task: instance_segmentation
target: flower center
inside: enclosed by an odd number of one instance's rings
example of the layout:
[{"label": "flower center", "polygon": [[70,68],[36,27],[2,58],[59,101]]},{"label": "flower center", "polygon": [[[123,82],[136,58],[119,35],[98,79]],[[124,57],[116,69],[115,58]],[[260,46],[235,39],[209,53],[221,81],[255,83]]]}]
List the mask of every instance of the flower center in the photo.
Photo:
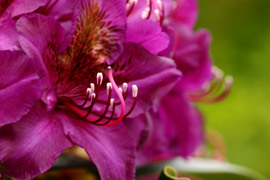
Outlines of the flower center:
[{"label": "flower center", "polygon": [[[125,108],[126,110],[125,101],[128,95],[128,84],[124,82],[122,88],[119,88],[116,84],[113,77],[111,67],[107,67],[107,72],[108,78],[110,82],[107,85],[107,95],[108,97],[106,101],[99,99],[99,95],[101,87],[103,80],[103,75],[101,72],[97,73],[97,81],[95,86],[94,83],[90,83],[90,86],[86,90],[86,95],[84,99],[80,105],[76,102],[69,98],[64,97],[59,99],[59,103],[63,105],[58,108],[60,108],[73,116],[78,119],[83,120],[89,123],[101,126],[112,126],[118,124],[122,119],[127,117],[131,113],[135,107],[137,100],[138,93],[138,89],[136,85],[132,85],[132,91],[133,103],[129,111],[125,115]],[[94,106],[97,104],[105,106],[103,109],[103,113],[98,113]],[[115,117],[115,108],[120,105],[120,113],[119,117]],[[112,93],[113,89],[119,100],[119,102],[115,102],[114,98],[112,98]],[[110,116],[106,116],[111,108]],[[92,117],[93,114],[97,118]]]}]

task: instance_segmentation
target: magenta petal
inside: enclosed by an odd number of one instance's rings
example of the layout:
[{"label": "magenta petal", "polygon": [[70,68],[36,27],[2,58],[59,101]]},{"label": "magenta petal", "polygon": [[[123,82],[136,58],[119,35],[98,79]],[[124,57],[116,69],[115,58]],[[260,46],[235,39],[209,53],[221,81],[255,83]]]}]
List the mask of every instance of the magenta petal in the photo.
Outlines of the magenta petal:
[{"label": "magenta petal", "polygon": [[196,108],[189,102],[187,97],[183,94],[179,93],[177,94],[170,94],[163,98],[159,112],[159,114],[165,126],[165,135],[169,141],[168,147],[168,152],[174,155],[179,154],[185,157],[193,153],[196,148],[202,143],[203,139],[203,127],[201,117]]},{"label": "magenta petal", "polygon": [[163,50],[167,48],[169,43],[169,38],[166,33],[162,32],[160,25],[152,21],[146,20],[136,20],[138,21],[128,22],[127,27],[126,42],[132,42],[141,44],[143,47],[151,53],[156,54]]},{"label": "magenta petal", "polygon": [[18,34],[16,30],[15,21],[9,17],[4,17],[6,18],[1,17],[3,18],[0,18],[0,50],[18,50],[19,48],[18,38]]},{"label": "magenta petal", "polygon": [[38,76],[35,72],[35,68],[28,57],[24,53],[16,51],[11,52],[9,51],[0,51],[0,73],[0,103],[0,126],[14,122],[18,121],[23,115],[27,114],[36,101],[40,98],[42,90],[41,87],[41,82]]},{"label": "magenta petal", "polygon": [[[169,92],[171,89],[178,81],[181,77],[181,72],[176,69],[176,65],[172,59],[161,57],[151,54],[139,45],[131,43],[127,43],[125,46],[125,50],[121,57],[116,61],[113,67],[114,71],[114,76],[119,85],[120,84],[126,81],[129,85],[129,93],[132,93],[131,86],[134,84],[138,86],[138,101],[134,110],[129,117],[134,117],[144,112],[149,109],[154,105],[158,103],[160,98]],[[128,110],[133,102],[132,96],[128,96],[126,101],[127,109]]]},{"label": "magenta petal", "polygon": [[184,25],[185,25],[190,28],[193,28],[195,23],[197,19],[198,13],[198,9],[197,0],[178,0],[177,2],[177,6],[174,10],[171,15],[171,21],[177,23]]},{"label": "magenta petal", "polygon": [[[61,44],[64,40],[65,34],[64,30],[60,25],[55,19],[51,17],[47,17],[39,14],[32,14],[27,16],[22,17],[17,21],[16,26],[19,33],[22,39],[27,39],[36,49],[41,55],[45,53],[52,53],[48,51],[52,50],[51,46],[55,46],[53,50],[57,50],[61,49]],[[25,49],[24,44],[21,44],[23,48],[24,49]],[[31,54],[30,51],[29,54]]]},{"label": "magenta petal", "polygon": [[[54,1],[49,1],[43,6],[36,11],[37,13],[42,14],[47,16],[51,16],[55,18],[61,25],[65,29],[67,37],[66,39],[67,43],[66,45],[67,45],[71,42],[75,27],[75,17],[74,13],[75,9],[77,6],[77,0],[52,0]],[[64,51],[64,46],[63,49]]]},{"label": "magenta petal", "polygon": [[72,120],[67,117],[63,122],[65,131],[66,133],[74,143],[85,149],[91,159],[97,167],[102,180],[107,180],[118,179],[125,180],[134,179],[135,167],[135,148],[133,142],[130,138],[126,127],[122,124],[110,127],[102,127],[89,124],[79,120]]},{"label": "magenta petal", "polygon": [[[138,165],[142,165],[146,163],[148,163],[154,160],[155,158],[163,156],[164,154],[168,154],[173,155],[168,151],[170,151],[170,147],[168,147],[168,137],[165,136],[164,125],[164,124],[161,119],[161,118],[158,113],[153,112],[153,110],[148,111],[150,112],[144,113],[146,114],[144,119],[146,123],[146,129],[148,133],[144,135],[143,130],[140,136],[140,141],[144,143],[138,150],[138,152],[136,160]],[[137,121],[142,119],[142,117],[139,118],[141,119],[135,118]]]},{"label": "magenta petal", "polygon": [[34,11],[40,7],[46,4],[48,0],[13,0],[9,0],[12,1],[8,7],[6,8],[6,12],[10,13],[12,17],[14,17],[23,14],[29,13]]},{"label": "magenta petal", "polygon": [[48,17],[38,14],[32,14],[27,16],[21,17],[17,22],[16,26],[19,33],[19,42],[23,50],[37,63],[39,68],[38,73],[42,79],[43,87],[50,89],[51,83],[48,72],[47,68],[52,67],[55,63],[56,58],[55,58],[58,51],[61,51],[63,46],[66,47],[64,43],[65,33],[64,29],[61,26],[53,17]]},{"label": "magenta petal", "polygon": [[54,163],[59,155],[66,149],[72,146],[72,144],[65,135],[61,124],[60,115],[55,113],[53,114],[47,112],[42,103],[38,103],[31,111],[31,112],[22,118],[19,122],[1,127],[0,136],[0,159],[5,168],[5,172],[10,176],[21,179],[32,178],[48,170]]}]

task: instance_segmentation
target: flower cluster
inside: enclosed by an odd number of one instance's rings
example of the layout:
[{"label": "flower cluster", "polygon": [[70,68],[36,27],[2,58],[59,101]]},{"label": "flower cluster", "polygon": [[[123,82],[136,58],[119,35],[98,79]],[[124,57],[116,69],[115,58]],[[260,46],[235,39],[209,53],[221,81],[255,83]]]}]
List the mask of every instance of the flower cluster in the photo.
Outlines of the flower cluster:
[{"label": "flower cluster", "polygon": [[[65,0],[0,0],[0,116],[0,160],[6,174],[19,179],[32,178],[46,171],[53,166],[57,158],[63,151],[76,145],[84,148],[92,162],[96,165],[102,180],[121,179],[134,179],[136,165],[159,159],[179,155],[186,157],[192,154],[198,145],[203,142],[203,124],[199,111],[192,105],[192,101],[214,102],[223,99],[229,91],[232,83],[231,78],[223,78],[221,71],[212,67],[208,52],[210,40],[208,32],[202,29],[194,33],[193,28],[198,13],[196,0]],[[225,82],[226,88],[220,95],[215,96]]]}]

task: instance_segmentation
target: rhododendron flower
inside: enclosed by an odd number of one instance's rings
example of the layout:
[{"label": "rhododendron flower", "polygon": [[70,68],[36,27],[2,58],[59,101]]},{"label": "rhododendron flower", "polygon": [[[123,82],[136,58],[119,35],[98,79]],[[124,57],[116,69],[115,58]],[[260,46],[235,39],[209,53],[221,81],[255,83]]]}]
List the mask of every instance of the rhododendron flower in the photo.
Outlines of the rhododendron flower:
[{"label": "rhododendron flower", "polygon": [[[0,97],[2,104],[0,111],[1,116],[0,123],[2,125],[0,133],[0,160],[7,174],[16,178],[32,178],[49,169],[61,153],[68,148],[77,145],[85,149],[93,163],[97,166],[101,179],[133,179],[135,172],[135,147],[127,129],[121,120],[127,116],[131,118],[143,113],[158,101],[157,97],[166,95],[181,75],[175,64],[171,59],[154,55],[145,50],[142,46],[131,41],[125,43],[126,26],[125,2],[118,0],[95,1],[86,0],[79,2],[76,6],[74,22],[67,34],[67,27],[53,17],[34,13],[27,15],[22,15],[16,22],[17,39],[19,44],[18,51],[0,51],[0,57],[1,61],[0,68],[4,73],[0,75]],[[123,85],[120,89],[117,84]],[[156,32],[161,33],[160,28]]]}]

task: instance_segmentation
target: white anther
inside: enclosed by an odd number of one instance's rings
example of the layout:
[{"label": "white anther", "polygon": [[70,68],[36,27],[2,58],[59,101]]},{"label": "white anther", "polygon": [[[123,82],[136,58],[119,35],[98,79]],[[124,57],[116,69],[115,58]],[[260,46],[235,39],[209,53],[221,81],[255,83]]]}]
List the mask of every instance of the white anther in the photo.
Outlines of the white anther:
[{"label": "white anther", "polygon": [[112,109],[114,105],[114,99],[112,97],[110,100],[110,105]]},{"label": "white anther", "polygon": [[103,74],[100,72],[98,72],[97,75],[97,85],[101,85],[103,80]]},{"label": "white anther", "polygon": [[90,87],[93,93],[95,91],[95,87],[94,83],[90,83]]},{"label": "white anther", "polygon": [[158,6],[161,11],[163,7],[162,2],[161,0],[156,0]]},{"label": "white anther", "polygon": [[90,97],[92,93],[92,89],[91,88],[87,88],[86,91],[86,95],[87,93],[89,98]]},{"label": "white anther", "polygon": [[132,3],[137,4],[138,2],[138,0],[131,0]]},{"label": "white anther", "polygon": [[96,98],[96,94],[94,93],[92,93],[91,96],[91,100],[95,99]]},{"label": "white anther", "polygon": [[150,10],[150,8],[148,7],[146,8],[145,9],[142,13],[141,16],[142,19],[146,19],[148,17]]},{"label": "white anther", "polygon": [[123,91],[121,87],[119,87],[119,90],[122,95]]},{"label": "white anther", "polygon": [[112,89],[112,85],[109,81],[109,83],[107,83],[107,93],[109,96],[109,94]]},{"label": "white anther", "polygon": [[132,96],[133,98],[137,97],[138,93],[138,89],[137,85],[132,85]]},{"label": "white anther", "polygon": [[126,4],[126,11],[128,11],[130,9],[131,5],[130,1],[129,3]]},{"label": "white anther", "polygon": [[155,9],[154,12],[158,21],[160,21],[160,11],[157,9]]},{"label": "white anther", "polygon": [[124,82],[122,86],[124,94],[125,93],[126,93],[128,88],[128,84]]}]

